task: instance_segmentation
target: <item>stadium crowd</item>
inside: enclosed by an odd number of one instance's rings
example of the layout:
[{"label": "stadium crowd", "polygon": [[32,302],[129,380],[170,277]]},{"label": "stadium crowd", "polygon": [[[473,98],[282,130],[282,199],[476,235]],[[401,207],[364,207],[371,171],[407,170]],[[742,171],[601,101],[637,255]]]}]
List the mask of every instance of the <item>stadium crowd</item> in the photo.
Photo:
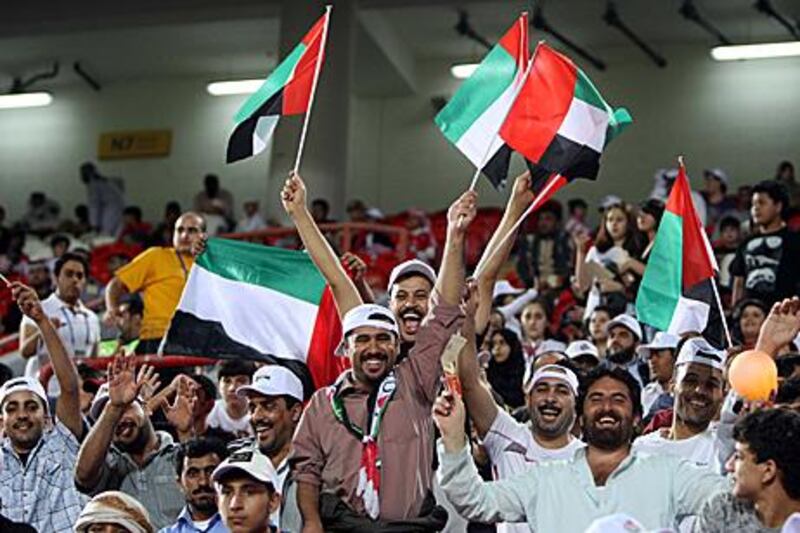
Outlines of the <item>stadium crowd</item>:
[{"label": "stadium crowd", "polygon": [[[104,176],[91,162],[79,168],[88,198],[67,220],[57,202],[42,192],[32,192],[24,217],[9,225],[0,206],[0,273],[9,283],[0,289],[1,332],[20,335],[15,345],[26,362],[23,373],[1,366],[0,531],[79,532],[406,532],[451,531],[623,532],[636,531],[755,532],[800,531],[800,235],[800,191],[791,162],[781,162],[773,178],[735,189],[723,169],[707,169],[692,196],[719,265],[718,285],[735,346],[716,346],[697,333],[676,336],[637,321],[634,303],[677,170],[658,170],[650,197],[637,204],[609,195],[600,202],[598,228],[584,199],[549,200],[516,230],[515,226],[534,197],[527,172],[510,183],[507,205],[497,217],[488,217],[474,191],[464,192],[439,216],[414,209],[390,218],[356,199],[347,205],[349,221],[404,226],[409,237],[406,257],[396,257],[396,234],[361,228],[343,237],[321,225],[333,222],[325,199],[309,201],[302,177],[289,175],[280,199],[298,237],[257,232],[281,225],[263,217],[257,200],[244,200],[239,221],[233,196],[208,174],[189,212],[172,200],[157,225],[143,221],[141,208],[126,204],[123,179]],[[342,324],[343,371],[334,382],[313,392],[290,366],[227,358],[204,366],[160,368],[158,352],[196,257],[204,252],[208,237],[236,231],[251,240],[305,249],[331,289]],[[779,387],[768,401],[746,402],[728,384],[730,365],[745,350],[763,351],[777,363]],[[474,238],[479,223],[493,226],[484,240]]]}]

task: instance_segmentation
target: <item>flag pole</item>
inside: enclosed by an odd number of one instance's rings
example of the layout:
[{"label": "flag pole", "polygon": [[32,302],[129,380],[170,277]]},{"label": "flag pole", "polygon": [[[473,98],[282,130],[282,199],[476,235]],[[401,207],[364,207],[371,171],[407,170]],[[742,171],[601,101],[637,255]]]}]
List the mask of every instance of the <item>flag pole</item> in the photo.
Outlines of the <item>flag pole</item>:
[{"label": "flag pole", "polygon": [[716,276],[711,278],[713,290],[715,298],[717,304],[719,309],[724,331],[729,348],[732,348],[734,346],[723,308],[717,285]]},{"label": "flag pole", "polygon": [[[536,48],[533,52],[524,72],[519,84],[514,91],[511,103],[503,116],[494,135],[491,138],[481,159],[480,164],[476,169],[469,188],[470,191],[474,191],[481,173],[495,140],[499,135],[500,131],[508,116],[520,92],[526,81],[532,67],[538,47],[543,41],[539,41]],[[524,16],[527,21],[527,12],[523,12],[520,18]],[[527,38],[521,45],[527,47]],[[527,50],[524,50],[525,55],[527,55]]]},{"label": "flag pole", "polygon": [[[293,169],[293,175],[298,173],[303,152],[307,133],[314,101],[319,76],[323,60],[323,57],[318,57],[316,63],[308,107],[306,111],[302,128],[299,144]],[[329,4],[325,6],[326,11],[325,16],[325,20],[320,45],[319,55],[324,54],[326,45],[331,11],[333,6]]]},{"label": "flag pole", "polygon": [[6,286],[10,286],[11,284],[11,283],[1,272],[0,274],[0,281],[2,281]]}]

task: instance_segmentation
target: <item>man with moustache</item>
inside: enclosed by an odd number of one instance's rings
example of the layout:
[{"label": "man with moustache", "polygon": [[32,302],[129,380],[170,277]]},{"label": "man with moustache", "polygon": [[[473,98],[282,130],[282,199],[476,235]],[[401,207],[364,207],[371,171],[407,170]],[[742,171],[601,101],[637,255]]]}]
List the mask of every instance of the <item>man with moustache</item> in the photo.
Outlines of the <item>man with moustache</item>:
[{"label": "man with moustache", "polygon": [[471,459],[464,431],[465,409],[460,398],[448,392],[438,397],[432,413],[443,436],[438,448],[440,464],[438,475],[442,489],[453,506],[468,520],[488,523],[525,521],[535,531],[584,531],[596,519],[619,512],[631,514],[648,529],[673,526],[680,517],[696,513],[710,493],[727,485],[723,477],[676,457],[643,455],[631,450],[631,440],[642,413],[639,384],[626,370],[599,367],[588,374],[580,399],[586,448],[579,450],[571,460],[541,463],[514,477],[489,483],[482,482]]},{"label": "man with moustache", "polygon": [[642,362],[637,355],[637,350],[643,338],[642,330],[638,321],[630,315],[620,313],[606,324],[606,331],[608,335],[606,357],[603,363],[613,368],[620,368],[629,372],[637,381],[640,387],[644,387],[649,381],[649,369],[646,363]]},{"label": "man with moustache", "polygon": [[80,410],[78,372],[34,290],[18,282],[11,283],[12,294],[23,314],[36,324],[49,355],[61,392],[56,404],[55,413],[50,413],[47,396],[43,387],[37,380],[27,377],[14,378],[5,382],[0,390],[0,409],[4,436],[0,445],[0,514],[13,521],[29,524],[43,532],[70,532],[87,500],[74,487],[72,472],[78,451],[79,443],[85,432]]},{"label": "man with moustache", "polygon": [[236,391],[238,395],[246,398],[251,428],[255,436],[256,444],[260,452],[269,459],[274,469],[278,484],[276,488],[282,496],[280,507],[272,514],[271,519],[274,525],[289,531],[300,531],[302,524],[297,505],[297,487],[289,476],[290,470],[288,459],[293,438],[303,411],[304,392],[301,380],[287,368],[277,365],[267,365],[261,367],[254,373],[251,384],[239,387]]},{"label": "man with moustache", "polygon": [[[463,252],[466,230],[476,213],[476,194],[470,190],[454,202],[448,211],[448,227],[442,266],[434,288],[429,311],[414,336],[415,345],[404,360],[397,363],[401,337],[397,318],[390,310],[374,304],[360,304],[352,284],[338,263],[315,261],[331,282],[343,321],[343,349],[352,362],[352,369],[343,373],[334,385],[317,391],[305,411],[293,443],[291,461],[305,533],[319,532],[325,529],[427,531],[444,525],[447,514],[435,506],[430,492],[433,480],[433,425],[429,414],[439,386],[442,370],[440,358],[446,343],[459,327],[463,314],[459,306],[464,284]],[[330,249],[315,226],[311,225],[305,204],[305,188],[297,175],[288,179],[282,194],[284,206],[295,222],[307,248]]]},{"label": "man with moustache", "polygon": [[675,366],[675,402],[672,426],[655,431],[634,440],[633,450],[642,453],[671,455],[687,459],[699,465],[713,467],[715,471],[722,472],[722,466],[718,464],[717,425],[713,422],[724,400],[724,362],[726,358],[725,352],[716,349],[700,336],[684,340],[680,348]]},{"label": "man with moustache", "polygon": [[[75,483],[82,492],[93,495],[110,490],[117,490],[133,496],[147,508],[155,527],[162,528],[172,524],[177,518],[184,504],[175,476],[175,458],[179,448],[169,433],[155,430],[145,406],[139,396],[140,389],[146,384],[149,376],[147,367],[143,366],[137,375],[134,358],[116,357],[109,366],[107,389],[98,391],[90,411],[96,422],[81,446],[75,471]],[[192,390],[180,375],[174,405],[164,407],[165,416],[183,439],[188,434],[193,422]]]},{"label": "man with moustache", "polygon": [[222,442],[215,439],[202,437],[188,441],[180,446],[175,456],[175,466],[177,473],[177,479],[186,500],[186,504],[173,525],[161,529],[159,533],[228,533],[218,511],[216,494],[212,481],[212,474],[219,465],[228,455],[227,449]]}]

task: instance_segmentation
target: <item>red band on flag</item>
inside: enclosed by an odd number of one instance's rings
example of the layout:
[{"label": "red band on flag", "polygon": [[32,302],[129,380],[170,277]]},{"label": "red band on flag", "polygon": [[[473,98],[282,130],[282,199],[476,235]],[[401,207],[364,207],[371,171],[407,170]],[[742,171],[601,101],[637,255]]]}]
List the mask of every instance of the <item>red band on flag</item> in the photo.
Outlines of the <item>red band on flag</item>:
[{"label": "red band on flag", "polygon": [[282,115],[288,115],[302,114],[307,113],[317,62],[324,60],[324,52],[321,48],[325,22],[328,16],[326,12],[315,24],[302,40],[307,47],[295,68],[292,78],[286,85],[284,89],[282,104]]},{"label": "red band on flag", "polygon": [[341,372],[349,367],[349,359],[335,355],[336,350],[342,339],[342,328],[334,298],[329,285],[324,291],[319,306],[306,361],[307,366],[317,389],[327,386],[333,383]]}]

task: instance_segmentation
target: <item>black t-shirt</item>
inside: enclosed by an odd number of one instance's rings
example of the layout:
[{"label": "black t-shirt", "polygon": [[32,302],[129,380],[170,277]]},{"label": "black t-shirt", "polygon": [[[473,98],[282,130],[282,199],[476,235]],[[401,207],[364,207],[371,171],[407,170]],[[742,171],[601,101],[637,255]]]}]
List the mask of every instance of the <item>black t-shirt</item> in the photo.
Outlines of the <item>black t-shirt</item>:
[{"label": "black t-shirt", "polygon": [[740,246],[730,267],[731,275],[744,278],[745,297],[758,298],[769,306],[778,301],[798,294],[800,286],[800,235],[790,231],[785,227],[774,233],[752,235]]}]

